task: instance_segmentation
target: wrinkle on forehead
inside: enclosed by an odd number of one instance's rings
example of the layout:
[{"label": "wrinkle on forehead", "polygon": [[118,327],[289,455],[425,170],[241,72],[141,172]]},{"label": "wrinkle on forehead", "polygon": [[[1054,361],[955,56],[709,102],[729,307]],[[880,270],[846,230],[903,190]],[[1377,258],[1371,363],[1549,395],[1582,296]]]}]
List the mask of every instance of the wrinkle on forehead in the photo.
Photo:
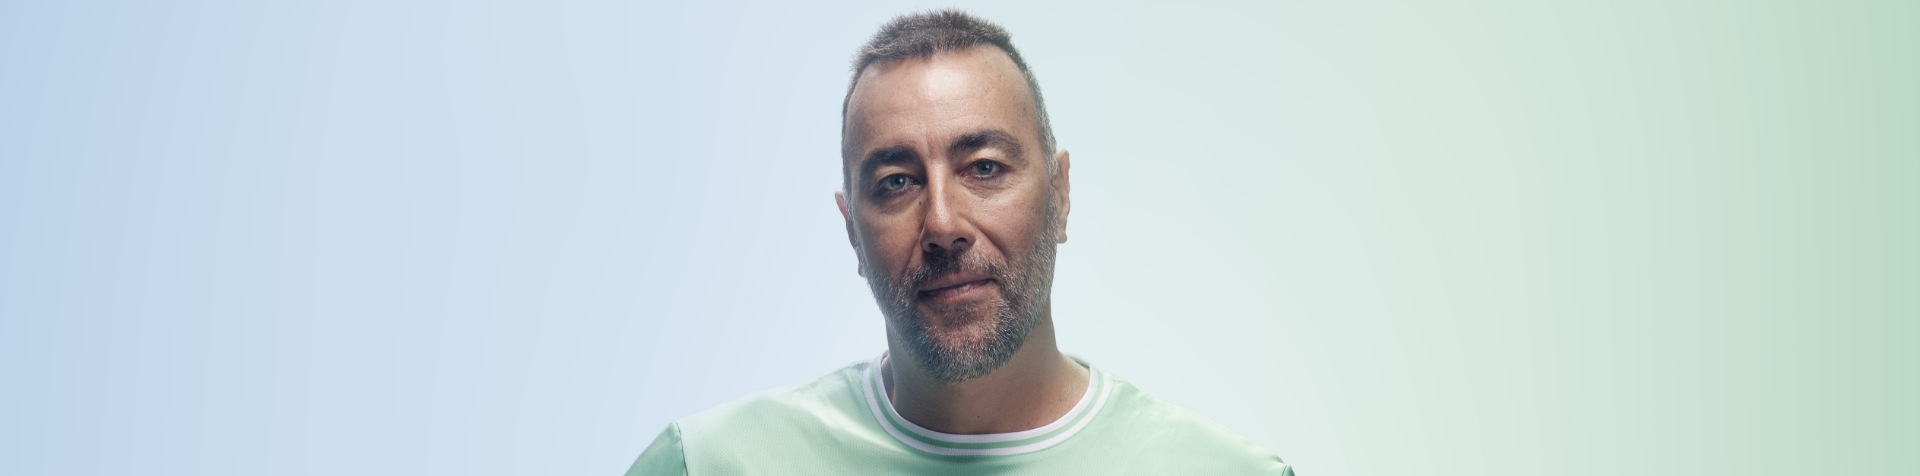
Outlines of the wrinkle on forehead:
[{"label": "wrinkle on forehead", "polygon": [[857,160],[873,148],[907,144],[928,153],[936,153],[945,145],[926,143],[944,134],[989,127],[1021,132],[1022,139],[1038,145],[1038,125],[1035,117],[1036,109],[1024,77],[1006,54],[991,46],[979,46],[967,50],[941,53],[932,56],[871,65],[862,73],[849,102],[844,160]]}]

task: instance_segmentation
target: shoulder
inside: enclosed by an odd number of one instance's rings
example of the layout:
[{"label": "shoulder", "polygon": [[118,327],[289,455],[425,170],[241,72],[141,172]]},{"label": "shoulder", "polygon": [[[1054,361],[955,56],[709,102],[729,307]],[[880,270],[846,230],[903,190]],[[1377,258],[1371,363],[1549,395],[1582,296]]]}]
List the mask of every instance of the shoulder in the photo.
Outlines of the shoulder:
[{"label": "shoulder", "polygon": [[808,382],[775,388],[754,393],[687,417],[676,422],[685,440],[696,442],[711,436],[734,438],[742,437],[741,433],[779,432],[822,424],[845,412],[851,404],[858,403],[858,379],[862,378],[867,363],[853,364]]},{"label": "shoulder", "polygon": [[[1113,413],[1107,421],[1110,426],[1103,431],[1136,454],[1157,456],[1143,464],[1165,465],[1168,469],[1187,468],[1179,472],[1222,474],[1259,474],[1292,475],[1290,467],[1274,453],[1204,416],[1147,394],[1122,378],[1112,377],[1114,381],[1113,395],[1109,398]],[[1203,468],[1207,471],[1191,471]]]},{"label": "shoulder", "polygon": [[640,455],[625,474],[627,476],[686,476],[687,470],[677,424],[669,424]]},{"label": "shoulder", "polygon": [[867,363],[856,363],[809,382],[757,392],[676,421],[669,425],[642,454],[629,471],[627,476],[660,476],[698,474],[779,474],[778,465],[800,464],[819,457],[818,445],[832,442],[833,433],[843,433],[849,428],[858,428],[859,379],[863,378]]},{"label": "shoulder", "polygon": [[695,474],[754,474],[752,467],[779,462],[783,464],[799,464],[825,457],[823,450],[848,445],[847,439],[857,438],[873,425],[865,412],[860,384],[868,363],[855,363],[809,382],[757,392],[674,422],[689,473]]}]

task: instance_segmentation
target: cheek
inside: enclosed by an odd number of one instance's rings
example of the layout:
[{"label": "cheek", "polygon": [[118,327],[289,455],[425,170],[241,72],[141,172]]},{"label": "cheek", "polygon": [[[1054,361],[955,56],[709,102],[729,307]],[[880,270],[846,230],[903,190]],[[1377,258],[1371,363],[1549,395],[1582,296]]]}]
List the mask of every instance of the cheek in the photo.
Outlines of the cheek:
[{"label": "cheek", "polygon": [[999,203],[989,208],[984,209],[978,214],[977,223],[988,238],[1001,253],[1003,258],[1011,258],[1022,255],[1033,247],[1039,245],[1040,235],[1044,229],[1045,212],[1044,203],[1037,199]]},{"label": "cheek", "polygon": [[911,258],[918,249],[919,239],[918,227],[901,220],[881,220],[866,220],[858,230],[861,234],[864,246],[862,251],[869,260],[883,265],[887,269],[899,269],[901,263]]}]

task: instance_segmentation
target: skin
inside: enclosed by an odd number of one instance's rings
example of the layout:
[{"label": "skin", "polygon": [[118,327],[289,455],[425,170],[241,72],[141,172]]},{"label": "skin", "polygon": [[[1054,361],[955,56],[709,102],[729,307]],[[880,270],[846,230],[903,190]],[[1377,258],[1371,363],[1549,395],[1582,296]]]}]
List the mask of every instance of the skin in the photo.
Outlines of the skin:
[{"label": "skin", "polygon": [[[1056,170],[1050,175],[1041,156],[1039,131],[1031,92],[1011,58],[993,46],[980,47],[870,66],[863,70],[848,103],[846,139],[849,149],[850,189],[835,195],[863,275],[869,267],[895,275],[924,265],[927,252],[941,250],[983,254],[1001,262],[1026,255],[1046,240],[1064,242],[1069,202],[1069,152],[1055,153]],[[1042,308],[1023,345],[1005,364],[983,376],[955,383],[936,380],[912,358],[889,358],[882,372],[888,393],[902,417],[928,429],[955,434],[1004,433],[1039,428],[1067,413],[1088,389],[1088,371],[1057,350],[1049,303]],[[991,329],[990,315],[943,313],[1000,297],[1002,283],[984,276],[938,277],[918,294],[916,306],[940,339],[979,339]],[[908,356],[899,331],[888,321],[889,356]],[[1058,210],[1055,236],[1041,236],[1049,199]],[[984,134],[1003,140],[979,141]]]}]

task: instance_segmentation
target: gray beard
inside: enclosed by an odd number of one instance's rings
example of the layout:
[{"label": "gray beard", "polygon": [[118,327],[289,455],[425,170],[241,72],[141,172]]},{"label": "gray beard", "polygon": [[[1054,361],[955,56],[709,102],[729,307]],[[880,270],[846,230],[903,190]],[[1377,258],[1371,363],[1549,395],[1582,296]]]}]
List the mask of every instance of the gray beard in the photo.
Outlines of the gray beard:
[{"label": "gray beard", "polygon": [[[971,252],[924,253],[924,265],[893,277],[871,267],[865,273],[877,301],[905,346],[910,357],[934,379],[951,384],[987,375],[1007,362],[1022,346],[1040,314],[1050,302],[1050,288],[1056,252],[1056,209],[1050,198],[1042,232],[1026,255],[1012,264],[993,261]],[[939,338],[945,329],[936,328],[916,305],[919,290],[933,279],[960,271],[981,273],[992,277],[1000,289],[1000,298],[987,302],[935,307],[930,311],[946,317],[972,316],[991,311],[991,326],[986,336],[956,341]]]}]

